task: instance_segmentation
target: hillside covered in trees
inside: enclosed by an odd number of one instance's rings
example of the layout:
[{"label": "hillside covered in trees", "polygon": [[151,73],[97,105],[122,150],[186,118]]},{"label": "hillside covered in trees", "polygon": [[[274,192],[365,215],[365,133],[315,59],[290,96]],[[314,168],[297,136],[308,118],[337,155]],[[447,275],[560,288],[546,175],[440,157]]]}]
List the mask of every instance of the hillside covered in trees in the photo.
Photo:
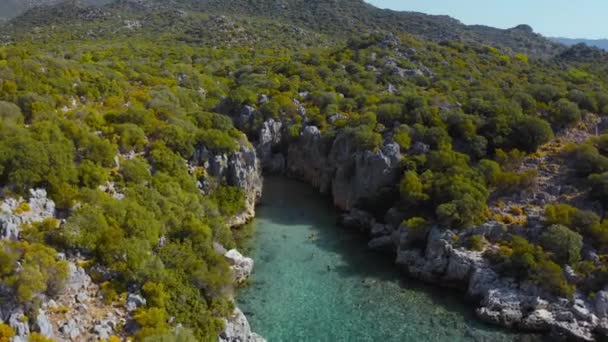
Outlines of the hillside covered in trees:
[{"label": "hillside covered in trees", "polygon": [[[417,263],[439,239],[447,244],[441,249],[468,251],[500,278],[512,279],[519,293],[532,288],[548,305],[505,310],[502,301],[494,307],[486,302],[493,287],[475,294],[487,298],[480,316],[493,323],[585,339],[606,335],[608,328],[608,264],[608,222],[605,218],[608,189],[608,106],[608,71],[604,52],[581,46],[567,48],[547,41],[524,26],[506,30],[465,26],[449,18],[378,10],[360,1],[187,1],[164,2],[119,0],[98,8],[67,2],[25,12],[2,26],[0,53],[0,181],[3,199],[17,201],[10,211],[19,217],[31,211],[31,189],[44,189],[56,207],[51,217],[22,224],[12,236],[2,225],[0,294],[33,320],[39,309],[67,287],[68,262],[77,258],[98,285],[108,305],[124,302],[128,293],[139,292],[147,302],[128,317],[138,328],[116,325],[111,335],[159,342],[176,332],[194,340],[216,340],[233,310],[231,265],[217,247],[235,248],[234,219],[255,202],[256,155],[266,172],[286,174],[304,180],[332,197],[337,207],[350,213],[345,222],[364,209],[366,219],[380,223],[385,231],[371,231],[373,247],[391,251],[410,274],[432,282],[446,271],[423,269]],[[552,314],[532,323],[526,320],[541,309]],[[467,287],[472,268],[452,285]],[[14,326],[0,326],[0,339],[15,333]],[[572,315],[582,305],[588,314]]]}]

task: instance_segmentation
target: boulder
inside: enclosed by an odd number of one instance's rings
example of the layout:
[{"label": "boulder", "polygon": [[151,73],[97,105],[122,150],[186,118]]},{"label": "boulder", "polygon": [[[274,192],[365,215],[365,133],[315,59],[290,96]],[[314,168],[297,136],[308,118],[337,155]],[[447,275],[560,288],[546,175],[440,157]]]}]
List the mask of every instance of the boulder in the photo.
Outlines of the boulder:
[{"label": "boulder", "polygon": [[257,115],[257,111],[253,107],[249,106],[244,106],[241,111],[237,116],[233,117],[234,126],[241,130],[245,130],[250,126],[253,121],[254,117]]},{"label": "boulder", "polygon": [[141,296],[137,294],[129,293],[127,299],[126,307],[129,312],[135,311],[137,308],[145,306],[147,303],[146,299]]},{"label": "boulder", "polygon": [[410,150],[410,153],[416,155],[426,154],[431,151],[429,150],[431,149],[430,146],[422,142],[418,141],[414,143]]},{"label": "boulder", "polygon": [[524,319],[521,323],[521,327],[527,330],[536,331],[548,331],[554,322],[553,314],[549,311],[545,309],[539,309],[534,311]]},{"label": "boulder", "polygon": [[378,250],[391,251],[391,252],[395,250],[394,239],[390,236],[382,236],[373,239],[369,241],[368,246],[371,249]]},{"label": "boulder", "polygon": [[471,274],[474,272],[478,265],[483,262],[483,258],[480,253],[461,249],[457,250],[451,249],[448,264],[444,278],[447,280],[462,282],[468,282]]},{"label": "boulder", "polygon": [[75,297],[76,302],[82,304],[86,303],[87,302],[89,298],[87,293],[85,292],[79,292]]},{"label": "boulder", "polygon": [[238,283],[242,283],[248,279],[253,269],[254,263],[253,259],[244,256],[239,252],[235,248],[227,252],[224,256],[228,259],[231,264],[231,268],[234,274],[235,280]]},{"label": "boulder", "polygon": [[103,321],[98,324],[97,324],[93,327],[92,332],[96,335],[98,339],[105,340],[109,339],[113,334],[113,328],[107,321]]},{"label": "boulder", "polygon": [[596,314],[600,319],[608,318],[608,291],[600,291],[596,294],[595,299],[594,306]]},{"label": "boulder", "polygon": [[18,309],[10,315],[8,321],[8,325],[14,330],[15,334],[13,338],[13,342],[27,341],[27,337],[30,333],[30,330],[27,319],[22,310]]},{"label": "boulder", "polygon": [[76,292],[87,289],[92,282],[90,277],[83,268],[78,266],[73,262],[69,262],[68,265],[69,272],[69,276],[67,284],[68,288],[73,291]]},{"label": "boulder", "polygon": [[473,272],[469,280],[469,284],[467,292],[469,296],[474,297],[482,297],[486,295],[490,290],[496,286],[499,281],[499,277],[497,273],[489,267],[477,267]]},{"label": "boulder", "polygon": [[365,211],[357,209],[353,209],[348,212],[341,215],[340,220],[340,225],[346,228],[353,229],[365,232],[369,231],[376,221],[372,215]]},{"label": "boulder", "polygon": [[390,226],[388,225],[383,224],[379,223],[376,223],[371,226],[370,232],[371,236],[376,237],[380,237],[390,235],[392,234],[392,230]]},{"label": "boulder", "polygon": [[225,321],[225,328],[218,338],[218,342],[265,342],[266,340],[260,336],[252,332],[248,321],[246,317],[240,309],[236,308],[233,315],[226,320]]},{"label": "boulder", "polygon": [[53,327],[49,319],[44,311],[40,310],[37,316],[36,315],[35,326],[36,330],[41,334],[49,338],[53,338],[54,336]]},{"label": "boulder", "polygon": [[498,288],[496,289],[491,289],[482,302],[481,307],[476,310],[477,315],[483,320],[487,322],[507,327],[511,327],[519,323],[523,319],[522,307],[522,303],[529,298],[522,297],[520,293],[510,288]]},{"label": "boulder", "polygon": [[64,337],[72,341],[76,341],[78,338],[82,333],[80,329],[79,324],[72,318],[71,318],[63,324],[60,328],[59,330]]},{"label": "boulder", "polygon": [[588,326],[580,324],[578,321],[561,321],[555,322],[552,326],[552,330],[551,332],[553,336],[566,340],[577,341],[586,341],[591,342],[596,340],[593,333],[593,329]]}]

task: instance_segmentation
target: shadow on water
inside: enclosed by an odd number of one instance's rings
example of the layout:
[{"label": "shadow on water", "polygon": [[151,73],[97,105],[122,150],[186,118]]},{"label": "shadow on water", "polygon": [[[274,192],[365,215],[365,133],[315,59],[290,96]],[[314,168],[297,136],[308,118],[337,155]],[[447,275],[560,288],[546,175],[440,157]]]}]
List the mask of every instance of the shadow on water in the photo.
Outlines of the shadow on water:
[{"label": "shadow on water", "polygon": [[[404,296],[417,295],[424,296],[426,305],[439,308],[446,314],[436,317],[429,315],[424,320],[412,321],[403,323],[435,325],[445,329],[447,325],[453,325],[453,329],[467,330],[463,333],[466,340],[491,341],[492,337],[480,335],[479,331],[498,334],[505,340],[539,340],[531,335],[513,334],[492,326],[488,326],[474,318],[472,307],[465,302],[462,292],[435,287],[407,277],[396,269],[393,256],[372,251],[367,248],[367,239],[363,234],[345,229],[337,225],[338,213],[334,210],[330,200],[321,196],[312,188],[304,184],[280,178],[268,177],[265,182],[264,195],[258,211],[260,217],[272,224],[288,227],[308,227],[312,232],[304,243],[311,244],[322,253],[338,256],[335,262],[328,261],[326,266],[317,270],[316,276],[336,276],[344,281],[346,286],[359,286],[359,292],[383,291],[386,284],[397,284]],[[254,280],[245,298],[239,300],[248,305],[250,298],[256,298],[252,292],[262,292],[269,280],[259,281]],[[278,255],[272,250],[263,250],[258,253],[256,263],[272,263],[275,258],[289,258],[285,255]],[[367,302],[358,306],[358,311],[365,312],[369,310],[380,311],[373,305],[378,303]],[[312,262],[315,254],[293,261],[302,265]],[[257,241],[251,239],[244,243],[246,250],[253,249]],[[464,325],[453,322],[452,316],[463,316]],[[249,306],[249,315],[255,316],[257,310]],[[249,227],[252,231],[251,235],[256,236],[256,229],[264,228]],[[272,238],[288,240],[289,236],[285,235]],[[256,317],[253,322],[264,318]]]}]

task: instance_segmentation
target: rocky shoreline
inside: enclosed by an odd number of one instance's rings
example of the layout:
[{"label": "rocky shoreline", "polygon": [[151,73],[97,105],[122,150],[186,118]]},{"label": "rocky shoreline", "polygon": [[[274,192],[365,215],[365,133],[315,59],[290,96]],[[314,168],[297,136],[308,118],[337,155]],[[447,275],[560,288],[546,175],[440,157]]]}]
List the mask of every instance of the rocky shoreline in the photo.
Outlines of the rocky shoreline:
[{"label": "rocky shoreline", "polygon": [[[312,125],[304,126],[298,138],[288,139],[284,123],[272,119],[265,121],[258,131],[247,131],[250,121],[257,115],[251,108],[246,108],[234,121],[237,127],[247,132],[256,147],[257,154],[265,171],[272,174],[280,174],[308,183],[323,194],[330,195],[336,208],[345,212],[341,221],[342,226],[363,231],[370,235],[369,248],[395,254],[395,265],[410,276],[436,285],[461,289],[476,307],[476,313],[480,320],[493,324],[522,331],[542,333],[564,340],[592,341],[608,336],[608,291],[600,291],[593,299],[577,292],[572,299],[558,298],[529,282],[521,282],[499,275],[484,257],[482,251],[472,251],[457,245],[455,241],[463,240],[474,234],[484,236],[490,244],[485,249],[498,248],[493,243],[506,236],[506,227],[500,223],[488,222],[481,226],[461,231],[455,231],[444,227],[434,226],[425,233],[423,246],[413,244],[407,230],[401,224],[403,218],[395,207],[389,210],[379,221],[371,213],[374,209],[373,203],[381,203],[395,194],[394,184],[398,182],[401,170],[399,163],[402,158],[398,145],[389,138],[384,143],[382,149],[375,151],[360,151],[348,136],[339,133],[330,143],[322,135],[319,129]],[[408,153],[423,154],[428,152],[428,147],[416,142]],[[540,226],[538,221],[529,224]]]},{"label": "rocky shoreline", "polygon": [[[61,341],[104,340],[122,332],[117,327],[124,326],[126,330],[132,332],[137,328],[133,321],[132,313],[139,307],[146,304],[145,299],[136,293],[129,293],[126,303],[105,303],[101,294],[101,289],[78,263],[85,262],[76,256],[67,257],[61,254],[57,258],[66,259],[70,268],[66,288],[54,298],[41,298],[41,308],[36,316],[28,320],[25,316],[26,308],[16,303],[5,302],[0,305],[0,322],[6,322],[15,332],[12,342],[26,342],[32,332],[37,332],[46,337]],[[243,225],[255,217],[255,206],[261,196],[262,186],[261,169],[255,151],[244,143],[237,152],[226,154],[213,154],[205,149],[199,149],[192,162],[205,168],[208,176],[199,186],[203,192],[220,183],[241,188],[246,195],[244,210],[233,217],[227,224],[232,227]],[[21,225],[38,222],[48,219],[57,219],[55,203],[47,197],[47,192],[43,189],[31,189],[29,199],[8,197],[0,203],[0,240],[19,240]],[[234,314],[225,320],[225,330],[217,339],[221,342],[266,342],[263,338],[252,332],[246,317],[239,309],[235,308]],[[216,251],[225,256],[231,265],[235,285],[244,283],[251,273],[253,266],[253,260],[243,256],[235,249],[227,251],[222,246],[216,245]],[[108,187],[100,187],[103,191],[108,191]]]},{"label": "rocky shoreline", "polygon": [[[262,194],[262,169],[271,174],[280,174],[306,182],[323,194],[330,195],[336,208],[345,211],[340,223],[345,227],[365,232],[370,235],[369,248],[394,254],[396,266],[412,277],[441,286],[460,288],[475,303],[477,316],[484,321],[509,328],[549,334],[557,338],[589,341],[608,336],[608,291],[600,291],[592,299],[578,292],[572,299],[558,298],[528,282],[521,282],[499,275],[484,257],[482,251],[471,251],[459,245],[456,241],[464,241],[472,235],[482,235],[489,243],[486,249],[498,248],[494,243],[508,236],[506,226],[496,222],[488,222],[482,226],[457,231],[435,225],[425,232],[421,244],[419,236],[413,237],[401,223],[403,218],[395,207],[378,217],[377,206],[396,196],[394,186],[400,177],[402,157],[399,146],[388,136],[382,147],[376,151],[360,150],[350,136],[341,134],[330,140],[324,138],[318,128],[312,125],[304,126],[297,138],[288,138],[284,123],[270,119],[256,132],[247,132],[255,145],[242,144],[237,152],[229,153],[213,153],[204,148],[197,149],[195,156],[190,162],[192,167],[203,167],[210,177],[205,177],[198,186],[206,193],[219,183],[241,188],[246,195],[245,208],[227,223],[233,227],[242,225],[254,218],[256,205]],[[15,239],[20,224],[42,220],[54,216],[54,203],[46,198],[45,190],[34,190],[29,199],[30,210],[19,214],[15,213],[22,200],[7,199],[2,205],[4,216],[0,217],[2,238]],[[44,312],[30,324],[21,323],[18,310],[2,308],[2,318],[18,332],[17,341],[25,340],[30,330],[71,339],[73,330],[50,324]],[[263,342],[263,338],[252,332],[245,315],[237,307],[233,316],[226,319],[226,329],[217,339],[222,342],[244,341]],[[246,281],[253,267],[253,260],[244,257],[236,250],[227,251],[219,246],[215,248],[231,262],[236,284]],[[91,330],[100,337],[112,333],[112,323],[128,319],[128,314],[121,309],[109,316],[115,320],[91,319]],[[246,122],[256,116],[247,109],[235,123],[247,133]],[[519,229],[533,232],[543,225],[538,216]],[[428,152],[428,146],[416,143],[408,153],[421,154]],[[91,288],[91,299],[97,291],[89,284],[84,288]],[[81,270],[73,263],[74,274]]]}]

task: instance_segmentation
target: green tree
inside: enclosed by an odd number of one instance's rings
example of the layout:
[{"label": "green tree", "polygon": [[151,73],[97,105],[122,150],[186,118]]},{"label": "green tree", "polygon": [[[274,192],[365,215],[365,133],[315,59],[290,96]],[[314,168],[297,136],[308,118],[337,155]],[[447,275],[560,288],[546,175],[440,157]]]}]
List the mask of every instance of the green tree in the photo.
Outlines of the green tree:
[{"label": "green tree", "polygon": [[511,137],[512,141],[516,148],[530,152],[534,152],[542,145],[550,141],[553,137],[553,132],[549,124],[545,121],[537,117],[525,115],[513,123]]},{"label": "green tree", "polygon": [[570,101],[566,99],[560,99],[560,100],[552,104],[550,110],[550,115],[551,121],[553,125],[560,128],[570,126],[575,124],[581,120],[581,112],[577,104]]},{"label": "green tree", "polygon": [[583,240],[581,235],[571,230],[567,227],[562,225],[552,225],[547,228],[547,231],[542,234],[541,239],[541,245],[547,250],[555,254],[557,260],[564,263],[574,264],[580,260],[580,254],[583,244]]},{"label": "green tree", "polygon": [[593,174],[588,177],[588,180],[591,188],[590,193],[592,199],[596,200],[602,204],[604,209],[608,209],[608,172],[600,174]]},{"label": "green tree", "polygon": [[399,187],[402,199],[406,205],[411,206],[416,206],[429,199],[429,196],[425,192],[424,185],[422,181],[418,175],[415,171],[408,171],[404,173],[404,174]]}]

